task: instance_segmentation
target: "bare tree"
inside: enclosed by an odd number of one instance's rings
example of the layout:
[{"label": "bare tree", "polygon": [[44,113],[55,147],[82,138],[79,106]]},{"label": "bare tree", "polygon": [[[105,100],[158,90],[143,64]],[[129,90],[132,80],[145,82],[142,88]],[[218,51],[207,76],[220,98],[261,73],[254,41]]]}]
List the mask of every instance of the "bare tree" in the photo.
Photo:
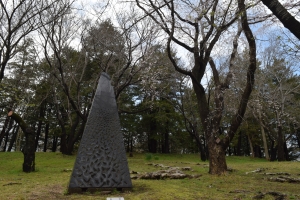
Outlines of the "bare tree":
[{"label": "bare tree", "polygon": [[262,0],[263,4],[268,7],[277,18],[281,21],[284,26],[288,29],[300,40],[300,22],[290,13],[289,12],[278,0]]},{"label": "bare tree", "polygon": [[[72,47],[71,44],[80,33],[77,32],[82,30],[79,28],[82,24],[80,20],[71,12],[58,18],[50,23],[44,25],[39,30],[42,46],[44,52],[45,60],[51,73],[51,77],[55,80],[53,85],[52,92],[56,113],[57,119],[61,128],[61,151],[65,154],[71,154],[75,143],[82,135],[89,112],[93,96],[91,95],[84,100],[83,97],[86,92],[92,94],[96,86],[96,80],[94,79],[86,80],[87,62],[86,56],[83,52],[79,52]],[[91,87],[88,91],[85,89],[87,84]],[[68,122],[70,129],[66,129],[65,126]],[[66,102],[62,100],[66,98]]]},{"label": "bare tree", "polygon": [[[225,151],[233,137],[241,122],[246,109],[247,103],[252,90],[254,79],[254,74],[256,67],[256,47],[254,38],[248,24],[244,1],[238,1],[238,6],[231,1],[221,3],[217,0],[211,1],[201,1],[195,4],[190,1],[161,1],[144,1],[136,0],[137,5],[150,17],[155,21],[168,36],[167,49],[169,53],[169,58],[177,71],[191,78],[193,86],[197,99],[201,121],[204,130],[209,152],[209,158],[210,164],[209,173],[214,174],[221,174],[226,172],[227,168],[225,157]],[[224,107],[224,93],[231,83],[233,74],[231,69],[234,65],[235,56],[237,52],[238,40],[241,30],[235,31],[236,35],[233,40],[233,44],[229,69],[225,79],[222,81],[219,76],[219,72],[212,58],[212,52],[221,37],[238,19],[241,15],[241,23],[249,45],[250,62],[247,73],[246,83],[236,110],[236,114],[232,117],[231,124],[226,132],[220,134],[220,125],[222,118],[222,114]],[[171,43],[181,46],[193,56],[194,61],[192,69],[183,68],[177,65],[171,53]],[[210,64],[213,74],[213,78],[215,86],[214,91],[214,105],[209,105],[206,92],[202,82],[205,71],[208,64]],[[190,10],[182,10],[187,7]]]},{"label": "bare tree", "polygon": [[[79,20],[74,13],[70,13],[45,25],[39,29],[46,62],[51,70],[51,73],[58,87],[53,87],[54,102],[56,105],[57,119],[62,130],[61,141],[62,146],[61,151],[65,154],[71,154],[73,149],[74,143],[80,139],[89,113],[89,109],[95,92],[98,80],[102,72],[106,72],[110,75],[117,99],[125,88],[141,80],[137,76],[140,71],[138,62],[142,59],[149,42],[153,36],[147,29],[137,29],[137,23],[131,24],[131,16],[119,15],[118,24],[114,24],[109,20],[102,20],[100,15],[96,17],[97,19],[95,23],[89,23],[89,19]],[[79,51],[74,49],[74,38],[80,37],[78,47]],[[68,130],[63,127],[68,120],[71,128]],[[63,109],[61,103],[64,99],[68,100],[64,104]],[[71,118],[76,114],[76,119]],[[74,131],[69,133],[66,131]],[[75,127],[80,126],[80,128]]]},{"label": "bare tree", "polygon": [[[64,14],[71,5],[72,1],[66,0],[50,0],[52,1],[44,0],[7,0],[3,1],[0,1],[0,43],[0,83],[4,76],[5,68],[11,58],[12,59],[18,52],[18,45],[21,40],[33,32],[46,23],[50,23],[51,21]],[[51,15],[51,17],[46,18],[49,20],[45,20],[44,15]]]}]

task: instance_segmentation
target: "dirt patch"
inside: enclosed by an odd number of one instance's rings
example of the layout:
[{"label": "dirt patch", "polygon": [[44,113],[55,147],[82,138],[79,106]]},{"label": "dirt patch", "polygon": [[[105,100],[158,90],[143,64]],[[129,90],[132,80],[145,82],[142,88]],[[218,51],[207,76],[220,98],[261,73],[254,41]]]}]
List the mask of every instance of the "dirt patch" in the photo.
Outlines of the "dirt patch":
[{"label": "dirt patch", "polygon": [[253,197],[253,199],[263,199],[266,195],[270,195],[274,197],[275,199],[276,200],[284,200],[286,199],[286,195],[278,192],[271,191],[271,192],[264,193],[260,193]]},{"label": "dirt patch", "polygon": [[68,198],[64,197],[64,192],[65,188],[63,186],[56,184],[58,185],[43,186],[45,187],[40,188],[40,187],[38,188],[29,195],[28,200],[32,200],[49,199],[58,199],[63,200]]}]

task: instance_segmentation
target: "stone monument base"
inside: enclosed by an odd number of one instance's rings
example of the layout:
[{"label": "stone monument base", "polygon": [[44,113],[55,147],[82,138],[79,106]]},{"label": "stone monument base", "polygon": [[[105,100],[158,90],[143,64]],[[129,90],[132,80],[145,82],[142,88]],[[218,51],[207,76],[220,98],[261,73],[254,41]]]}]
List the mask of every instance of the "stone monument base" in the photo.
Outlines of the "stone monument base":
[{"label": "stone monument base", "polygon": [[108,193],[108,194],[114,191],[124,192],[129,191],[133,190],[131,189],[133,188],[94,188],[90,187],[88,188],[69,188],[68,193],[72,194],[73,193],[77,193],[79,194],[88,192],[89,193],[98,193],[96,192],[104,193]]}]

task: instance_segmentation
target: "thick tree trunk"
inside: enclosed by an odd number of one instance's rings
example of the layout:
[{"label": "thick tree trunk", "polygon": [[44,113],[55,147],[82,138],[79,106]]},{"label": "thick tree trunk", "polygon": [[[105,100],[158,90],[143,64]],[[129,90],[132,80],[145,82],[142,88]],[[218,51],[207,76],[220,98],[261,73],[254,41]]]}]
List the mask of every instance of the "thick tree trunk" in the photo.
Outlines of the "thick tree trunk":
[{"label": "thick tree trunk", "polygon": [[72,134],[71,132],[69,136],[68,139],[66,134],[65,136],[65,134],[61,136],[61,138],[60,151],[63,153],[61,154],[68,155],[72,155],[73,151],[73,149],[74,143],[72,143],[71,134]]},{"label": "thick tree trunk", "polygon": [[[79,123],[81,119],[77,116],[77,120],[74,122],[68,135],[68,137],[64,136],[62,141],[64,141],[64,143],[61,142],[61,152],[66,155],[72,155],[73,153],[74,148],[74,144],[79,140],[83,133],[85,125],[85,123],[83,120],[81,124]],[[79,129],[78,126],[78,125],[80,125]]]},{"label": "thick tree trunk", "polygon": [[[197,126],[196,126],[189,122],[189,128],[186,123],[186,128],[192,138],[195,139],[196,142],[199,149],[200,154],[200,158],[202,161],[206,161],[207,159],[207,157],[205,147],[205,139],[203,136],[203,140],[204,144],[202,144],[199,134],[197,130]],[[186,122],[187,124],[187,121]]]},{"label": "thick tree trunk", "polygon": [[285,153],[284,148],[284,139],[282,131],[282,127],[280,126],[278,126],[278,135],[277,142],[278,146],[277,144],[278,157],[278,161],[286,161]]},{"label": "thick tree trunk", "polygon": [[288,29],[300,40],[300,22],[295,19],[282,5],[278,0],[262,0],[263,4],[267,6],[277,18],[281,21],[284,26]]},{"label": "thick tree trunk", "polygon": [[23,171],[26,172],[31,172],[35,171],[35,145],[34,147],[35,140],[35,136],[34,132],[31,128],[27,128],[25,135],[26,139],[25,146],[24,146],[22,151],[24,155]]},{"label": "thick tree trunk", "polygon": [[210,157],[209,162],[209,173],[212,174],[218,175],[225,174],[227,171],[226,157],[225,152],[226,152],[222,144],[218,143],[218,139],[217,141],[212,138],[208,143],[209,147],[209,153]]},{"label": "thick tree trunk", "polygon": [[61,136],[61,147],[60,152],[61,150],[62,154],[68,155],[72,155],[73,153],[74,148],[74,144],[79,140],[83,133],[86,121],[82,120],[81,119],[79,116],[76,116],[76,120],[74,121],[72,126],[67,135],[67,133],[62,122],[60,123],[61,125],[62,130],[63,134]]},{"label": "thick tree trunk", "polygon": [[24,155],[23,170],[23,172],[31,172],[35,171],[35,134],[32,128],[28,127],[21,117],[12,111],[11,110],[8,114],[8,116],[15,120],[18,123],[25,135],[25,144],[22,151]]},{"label": "thick tree trunk", "polygon": [[[245,87],[240,101],[238,107],[237,113],[233,116],[228,134],[227,136],[222,139],[218,138],[216,131],[218,130],[221,122],[223,108],[222,103],[223,103],[222,90],[218,87],[221,87],[217,72],[213,70],[214,78],[216,86],[215,91],[216,92],[215,99],[215,104],[218,109],[213,117],[208,115],[209,110],[206,103],[204,112],[200,114],[203,126],[206,130],[206,138],[208,142],[210,166],[209,172],[212,174],[222,174],[226,172],[227,168],[225,156],[225,150],[229,145],[242,121],[246,110],[248,101],[254,85],[254,75],[256,68],[256,45],[254,37],[248,23],[245,5],[243,0],[238,0],[238,4],[239,10],[241,14],[241,19],[243,30],[247,39],[249,46],[249,53],[250,61],[247,72],[247,82]],[[199,109],[203,106],[199,104],[201,103],[201,99],[197,96]],[[211,67],[215,70],[214,64],[210,62]],[[200,96],[205,98],[205,95],[201,95],[203,93],[200,93]],[[202,89],[198,85],[197,88]],[[202,115],[206,116],[203,119]],[[220,90],[219,92],[216,90]]]}]

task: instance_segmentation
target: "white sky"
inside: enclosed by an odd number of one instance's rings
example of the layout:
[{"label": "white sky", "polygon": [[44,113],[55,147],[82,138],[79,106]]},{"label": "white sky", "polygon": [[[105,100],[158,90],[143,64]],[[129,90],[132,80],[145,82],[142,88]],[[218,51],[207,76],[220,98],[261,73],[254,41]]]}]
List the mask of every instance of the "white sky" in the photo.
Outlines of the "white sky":
[{"label": "white sky", "polygon": [[[106,5],[106,1],[100,0],[78,0],[75,5],[82,8],[83,6],[85,15],[81,17],[87,17],[93,20],[99,18],[99,13],[103,14],[100,16],[101,20],[109,18],[117,25],[116,16],[119,16],[117,12],[126,12],[130,14],[129,1],[117,0],[110,0],[111,7],[107,9],[103,12],[103,5]],[[251,26],[253,33],[257,39],[256,39],[258,50],[257,55],[260,56],[259,51],[267,46],[269,42],[268,41],[271,35],[278,35],[289,34],[289,31],[284,28],[280,22],[274,23],[270,22],[266,22],[258,25]],[[217,58],[218,57],[224,57],[225,54],[229,55],[231,51],[224,51],[223,47],[220,46],[219,48],[216,48],[212,55]],[[190,61],[187,57],[187,51],[183,50],[182,48],[178,48],[178,56],[186,63]],[[270,12],[268,8],[267,8],[261,4],[259,7],[254,9],[248,13],[249,15],[253,12]],[[280,0],[281,3],[288,2],[292,2],[293,0],[290,1]],[[232,46],[230,42],[227,44],[223,44],[223,45]],[[300,11],[298,10],[294,10],[294,13]],[[243,44],[238,44],[241,46]]]}]

